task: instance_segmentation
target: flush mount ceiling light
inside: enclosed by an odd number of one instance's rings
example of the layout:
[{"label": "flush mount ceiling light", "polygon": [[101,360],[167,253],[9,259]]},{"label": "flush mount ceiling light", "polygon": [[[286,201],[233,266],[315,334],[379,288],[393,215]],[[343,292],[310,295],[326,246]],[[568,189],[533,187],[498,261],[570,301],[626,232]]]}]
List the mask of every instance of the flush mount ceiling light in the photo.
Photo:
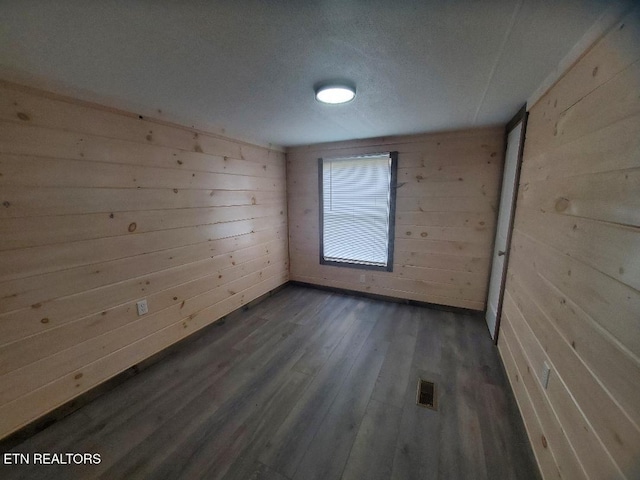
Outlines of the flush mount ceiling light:
[{"label": "flush mount ceiling light", "polygon": [[355,96],[356,92],[354,86],[343,84],[327,84],[315,88],[316,100],[323,103],[332,104],[340,104],[350,102]]}]

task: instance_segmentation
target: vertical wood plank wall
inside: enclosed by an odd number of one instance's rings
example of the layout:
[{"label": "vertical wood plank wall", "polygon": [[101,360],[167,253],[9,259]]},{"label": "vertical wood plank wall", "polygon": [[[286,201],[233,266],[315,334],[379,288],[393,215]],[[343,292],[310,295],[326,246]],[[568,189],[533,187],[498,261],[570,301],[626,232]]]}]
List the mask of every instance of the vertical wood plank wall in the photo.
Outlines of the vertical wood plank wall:
[{"label": "vertical wood plank wall", "polygon": [[[640,479],[640,11],[637,7],[584,55],[530,111],[499,342],[499,347],[544,478]],[[552,368],[547,389],[540,384],[544,361]]]},{"label": "vertical wood plank wall", "polygon": [[[502,127],[444,133],[342,142],[291,148],[287,153],[287,186],[289,210],[290,279],[308,283],[420,301],[479,310],[484,309],[495,224],[496,209],[503,165],[504,133]],[[318,158],[372,153],[398,150],[398,183],[394,259],[393,272],[377,272],[319,264]],[[360,276],[364,274],[366,282],[360,283]]]},{"label": "vertical wood plank wall", "polygon": [[[12,431],[287,281],[288,269],[285,163],[283,152],[226,139],[7,84],[0,84],[0,353],[0,438]],[[146,297],[150,313],[138,317],[135,301]]]}]

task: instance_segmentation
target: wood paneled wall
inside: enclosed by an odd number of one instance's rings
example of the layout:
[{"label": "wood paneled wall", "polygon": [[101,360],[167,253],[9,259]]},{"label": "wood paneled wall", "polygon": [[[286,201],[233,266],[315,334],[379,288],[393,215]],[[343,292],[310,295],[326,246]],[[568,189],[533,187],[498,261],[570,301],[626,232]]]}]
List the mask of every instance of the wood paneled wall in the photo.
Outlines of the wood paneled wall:
[{"label": "wood paneled wall", "polygon": [[[12,431],[287,281],[288,277],[287,227],[284,153],[116,111],[7,84],[0,84],[0,375],[0,438]],[[150,313],[137,316],[136,300],[147,298]]]},{"label": "wood paneled wall", "polygon": [[[287,154],[287,185],[290,223],[289,232],[291,279],[309,283],[445,305],[481,310],[485,307],[488,275],[503,162],[504,134],[502,127],[434,134],[333,143],[291,148]],[[318,158],[371,153],[398,150],[398,179],[395,246],[393,272],[377,272],[319,264]],[[366,282],[360,283],[360,276],[364,274]]]},{"label": "wood paneled wall", "polygon": [[[499,341],[500,350],[544,478],[640,479],[640,9],[636,9],[589,50],[531,109],[529,119]],[[544,361],[552,368],[547,389],[540,384]]]}]

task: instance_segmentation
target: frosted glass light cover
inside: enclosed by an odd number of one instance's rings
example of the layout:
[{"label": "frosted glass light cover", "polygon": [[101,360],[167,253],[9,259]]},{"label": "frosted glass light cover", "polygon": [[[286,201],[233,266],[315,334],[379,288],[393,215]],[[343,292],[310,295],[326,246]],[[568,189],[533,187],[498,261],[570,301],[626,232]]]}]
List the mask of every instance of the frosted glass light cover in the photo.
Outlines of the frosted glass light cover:
[{"label": "frosted glass light cover", "polygon": [[326,86],[317,90],[316,95],[316,99],[322,103],[337,104],[345,103],[351,101],[355,96],[355,90],[352,88],[344,86]]}]

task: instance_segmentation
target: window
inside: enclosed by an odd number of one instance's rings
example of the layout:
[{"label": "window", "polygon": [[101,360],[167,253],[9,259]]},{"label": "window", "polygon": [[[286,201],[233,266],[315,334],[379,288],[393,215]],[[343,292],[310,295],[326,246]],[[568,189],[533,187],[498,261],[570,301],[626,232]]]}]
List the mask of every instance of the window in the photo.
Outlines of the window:
[{"label": "window", "polygon": [[320,263],[323,264],[392,271],[395,209],[395,189],[397,172],[397,152],[353,157],[319,159],[320,229]]}]

